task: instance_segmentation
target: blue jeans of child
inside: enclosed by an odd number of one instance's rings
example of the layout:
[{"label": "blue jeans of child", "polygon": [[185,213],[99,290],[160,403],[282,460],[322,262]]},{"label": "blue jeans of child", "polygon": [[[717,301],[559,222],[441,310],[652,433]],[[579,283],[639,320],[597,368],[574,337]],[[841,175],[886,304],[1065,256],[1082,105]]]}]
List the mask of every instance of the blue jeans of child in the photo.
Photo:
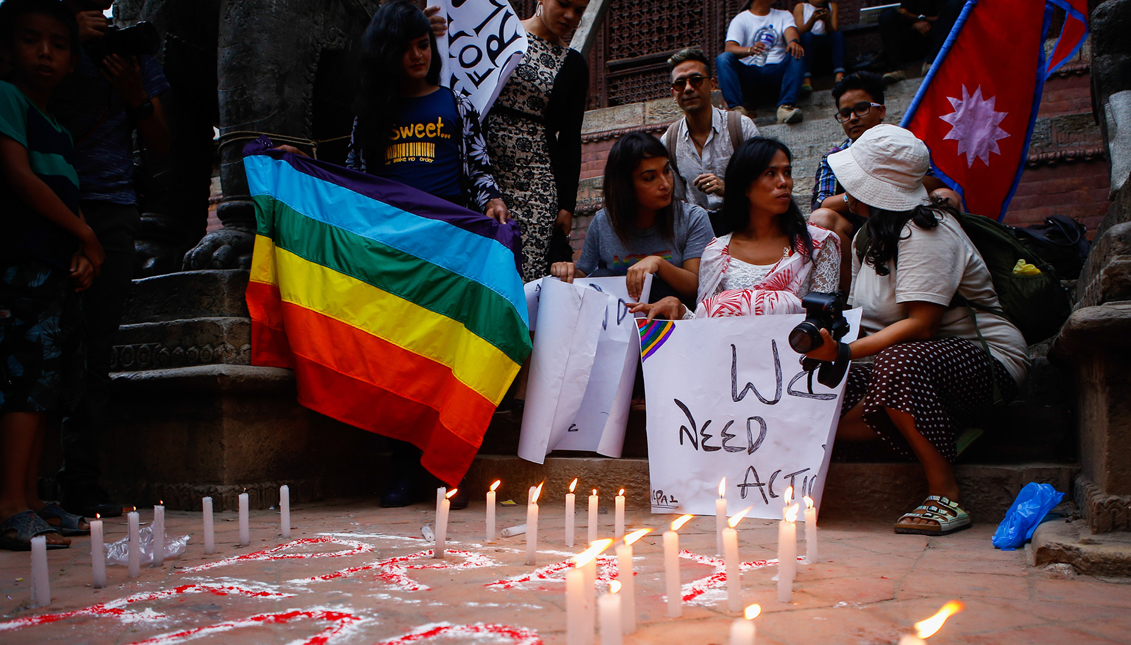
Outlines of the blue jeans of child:
[{"label": "blue jeans of child", "polygon": [[788,54],[782,62],[762,66],[746,65],[734,54],[724,52],[717,57],[717,71],[719,83],[725,100],[731,108],[744,106],[748,95],[753,98],[755,91],[772,88],[778,89],[778,98],[777,105],[795,105],[805,72],[805,62]]},{"label": "blue jeans of child", "polygon": [[813,62],[830,55],[834,74],[845,72],[844,61],[844,37],[842,32],[836,30],[830,34],[815,34],[808,32],[800,35],[800,42],[805,51],[804,61],[805,65],[805,76],[810,77]]}]

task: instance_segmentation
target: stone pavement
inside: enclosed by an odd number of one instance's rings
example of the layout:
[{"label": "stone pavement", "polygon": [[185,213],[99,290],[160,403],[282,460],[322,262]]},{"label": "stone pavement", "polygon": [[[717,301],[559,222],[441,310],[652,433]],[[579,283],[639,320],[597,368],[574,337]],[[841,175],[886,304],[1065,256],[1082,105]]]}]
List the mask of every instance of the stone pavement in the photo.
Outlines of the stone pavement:
[{"label": "stone pavement", "polygon": [[[453,552],[442,562],[427,556],[431,545],[421,538],[421,527],[435,518],[431,503],[403,509],[380,509],[375,500],[346,500],[292,508],[292,547],[281,548],[276,511],[253,511],[251,547],[238,548],[235,513],[216,514],[216,555],[203,556],[200,513],[169,512],[167,522],[169,536],[192,535],[186,554],[158,568],[143,567],[140,579],[129,580],[124,566],[108,566],[109,588],[92,590],[87,538],[75,538],[71,549],[49,553],[53,602],[48,608],[29,609],[30,556],[0,551],[0,643],[176,643],[188,641],[264,643],[407,643],[564,644],[564,586],[561,568],[553,566],[579,550],[563,546],[563,505],[542,504],[538,568],[525,566],[524,535],[483,545],[483,502],[452,512],[448,546]],[[887,517],[882,520],[821,522],[819,565],[800,564],[792,604],[776,601],[776,526],[763,520],[745,520],[740,526],[740,556],[750,564],[742,576],[746,603],[760,602],[764,612],[757,620],[759,645],[893,643],[950,599],[962,600],[967,608],[948,622],[930,644],[1131,643],[1131,579],[1103,579],[1026,567],[1023,551],[1001,552],[989,545],[994,526],[985,525],[945,538],[894,535]],[[715,545],[713,517],[697,517],[681,530],[681,547],[701,556],[682,560],[685,605],[682,619],[665,618],[661,538],[657,531],[636,545],[638,630],[625,644],[726,644],[730,621],[723,586],[710,584]],[[664,527],[672,518],[628,509],[628,527]],[[500,529],[525,522],[525,503],[516,496],[519,505],[498,508]],[[107,543],[126,536],[125,517],[106,521]],[[601,536],[612,537],[612,514],[600,514]],[[615,558],[607,560],[598,575],[616,576]],[[578,513],[578,541],[586,539],[585,511]],[[148,508],[142,512],[143,524],[153,516]]]}]

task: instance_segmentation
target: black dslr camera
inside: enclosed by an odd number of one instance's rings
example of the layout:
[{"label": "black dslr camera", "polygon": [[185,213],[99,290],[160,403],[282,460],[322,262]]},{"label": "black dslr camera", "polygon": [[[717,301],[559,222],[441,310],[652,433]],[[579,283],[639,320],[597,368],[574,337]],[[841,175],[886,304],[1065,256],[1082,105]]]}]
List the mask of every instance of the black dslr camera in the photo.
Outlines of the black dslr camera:
[{"label": "black dslr camera", "polygon": [[104,57],[110,54],[116,54],[124,58],[142,55],[152,55],[156,54],[160,45],[160,37],[155,27],[150,23],[143,21],[132,27],[124,28],[110,26],[103,37],[90,40],[86,45],[87,52],[97,65]]},{"label": "black dslr camera", "polygon": [[[851,327],[843,314],[845,306],[845,294],[839,291],[835,293],[811,293],[802,298],[802,304],[806,311],[806,319],[796,326],[790,333],[788,339],[790,345],[797,353],[804,354],[820,347],[824,341],[820,333],[820,329],[827,329],[832,337],[838,341],[845,336]],[[812,379],[814,371],[818,372],[818,382],[831,388],[840,384],[851,362],[851,356],[847,345],[841,344],[837,359],[832,363],[820,361],[802,356],[801,363],[803,369],[809,373],[808,386],[812,394]]]}]

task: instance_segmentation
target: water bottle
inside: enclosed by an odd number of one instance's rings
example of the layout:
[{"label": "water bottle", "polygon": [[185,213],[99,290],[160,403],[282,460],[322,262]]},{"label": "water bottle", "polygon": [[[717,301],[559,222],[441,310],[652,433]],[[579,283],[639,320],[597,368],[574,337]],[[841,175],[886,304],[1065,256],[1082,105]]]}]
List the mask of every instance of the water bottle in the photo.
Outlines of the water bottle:
[{"label": "water bottle", "polygon": [[770,26],[765,26],[757,32],[754,39],[754,44],[762,43],[766,46],[761,52],[753,55],[754,66],[763,66],[766,64],[769,51],[776,40],[777,36],[775,30]]}]

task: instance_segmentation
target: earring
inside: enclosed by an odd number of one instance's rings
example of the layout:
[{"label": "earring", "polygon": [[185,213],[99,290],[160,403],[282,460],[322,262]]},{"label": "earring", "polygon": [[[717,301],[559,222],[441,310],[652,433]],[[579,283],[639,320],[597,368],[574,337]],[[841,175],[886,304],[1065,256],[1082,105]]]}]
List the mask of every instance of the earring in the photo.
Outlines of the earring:
[{"label": "earring", "polygon": [[540,16],[542,15],[543,7],[541,2],[540,1],[536,7],[535,17]]}]

